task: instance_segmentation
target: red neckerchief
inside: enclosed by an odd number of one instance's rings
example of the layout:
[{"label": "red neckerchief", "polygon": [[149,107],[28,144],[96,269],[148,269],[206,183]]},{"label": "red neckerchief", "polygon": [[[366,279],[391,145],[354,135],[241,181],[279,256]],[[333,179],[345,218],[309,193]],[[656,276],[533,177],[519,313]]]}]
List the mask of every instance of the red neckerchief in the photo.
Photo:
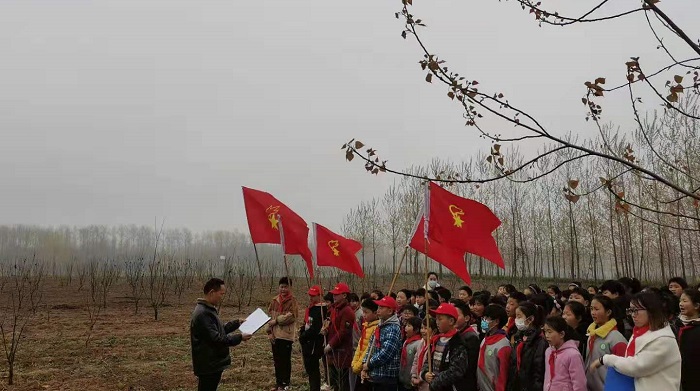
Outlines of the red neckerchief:
[{"label": "red neckerchief", "polygon": [[[361,337],[360,337],[358,349],[361,351],[364,351],[364,342],[366,339],[365,333],[364,331],[365,325],[364,323],[361,332]],[[373,322],[365,322],[367,326]]]},{"label": "red neckerchief", "polygon": [[459,329],[459,333],[461,336],[465,336],[471,333],[478,336],[478,330],[476,329],[476,325],[465,325],[460,331]]},{"label": "red neckerchief", "polygon": [[436,335],[431,338],[431,355],[435,352],[438,341],[439,342],[440,338],[446,338],[450,339],[457,334],[457,330],[453,328],[453,329],[446,333],[441,333]]},{"label": "red neckerchief", "polygon": [[282,311],[282,305],[286,302],[292,299],[292,294],[288,294],[284,296],[283,297],[280,293],[277,297],[277,300],[274,301],[277,303],[276,313],[277,311],[278,313]]},{"label": "red neckerchief", "polygon": [[550,369],[550,382],[551,382],[555,375],[555,361],[559,351],[560,350],[556,349],[554,350],[553,350],[550,356],[548,361]]},{"label": "red neckerchief", "polygon": [[419,354],[418,361],[418,366],[419,370],[422,370],[423,365],[427,352],[429,346],[428,341],[424,340],[424,343]]},{"label": "red neckerchief", "polygon": [[380,346],[380,325],[377,325],[374,332],[374,341],[375,347],[379,348]]},{"label": "red neckerchief", "polygon": [[515,318],[513,317],[509,317],[506,326],[503,328],[509,333],[510,333],[512,328],[515,326]]},{"label": "red neckerchief", "polygon": [[[324,306],[323,303],[319,303],[315,304],[311,304],[306,308],[304,318],[304,324],[308,324],[309,322],[309,317],[310,309],[311,309],[316,306],[322,307]],[[321,310],[322,315],[323,317],[323,310]]]},{"label": "red neckerchief", "polygon": [[336,333],[339,333],[338,326],[337,328],[336,322],[337,314],[341,309],[347,305],[347,301],[345,300],[341,300],[341,301],[334,303],[333,302],[333,307],[330,316],[331,320],[331,324],[332,324]]},{"label": "red neckerchief", "polygon": [[634,327],[633,331],[633,335],[627,347],[626,352],[626,357],[631,357],[635,355],[635,343],[637,338],[643,335],[647,332],[648,332],[650,328],[647,324],[647,326],[639,328],[638,327]]},{"label": "red neckerchief", "polygon": [[493,335],[486,336],[485,340],[480,349],[480,351],[478,363],[478,367],[485,373],[485,355],[486,357],[485,351],[487,346],[494,344],[505,338],[506,338],[506,334],[504,330],[496,330]]},{"label": "red neckerchief", "polygon": [[404,342],[401,354],[401,365],[403,368],[406,364],[407,356],[407,346],[413,342],[420,340],[421,336],[419,335],[415,335],[409,338]]},{"label": "red neckerchief", "polygon": [[[591,334],[590,338],[589,336],[588,347],[588,352],[589,352],[593,351],[594,341],[595,343],[596,336],[595,334]],[[618,330],[617,327],[618,326],[614,326],[611,332],[614,330]]]}]

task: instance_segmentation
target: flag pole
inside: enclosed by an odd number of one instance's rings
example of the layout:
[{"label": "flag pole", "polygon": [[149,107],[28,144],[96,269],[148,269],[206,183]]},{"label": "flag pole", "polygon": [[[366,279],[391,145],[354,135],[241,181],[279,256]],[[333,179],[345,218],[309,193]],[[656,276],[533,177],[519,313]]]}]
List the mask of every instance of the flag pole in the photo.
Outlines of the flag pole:
[{"label": "flag pole", "polygon": [[283,226],[281,215],[277,214],[278,223],[280,235],[280,241],[282,249],[283,257],[287,279],[289,280],[290,276],[288,263],[285,246],[285,242]]},{"label": "flag pole", "polygon": [[[258,253],[258,252],[255,241],[251,243],[253,244],[254,252],[255,256],[259,272],[259,277],[261,285],[262,287],[263,283],[263,278],[261,264]],[[251,241],[252,241],[252,237],[251,236]]]},{"label": "flag pole", "polygon": [[398,267],[395,269],[393,278],[390,285],[388,292],[389,294],[392,293],[398,276],[400,272],[402,265],[406,258],[409,246],[407,245],[406,245]]},{"label": "flag pole", "polygon": [[[426,288],[429,288],[428,281],[429,283],[428,258],[427,254],[428,252],[428,235],[430,211],[429,192],[429,182],[427,182],[425,187],[424,210],[424,261]],[[430,318],[430,299],[427,299],[426,304],[426,325],[429,349],[428,347],[428,372],[432,373],[432,357],[430,345],[432,336],[431,337]]]},{"label": "flag pole", "polygon": [[317,263],[318,252],[317,231],[317,224],[314,222],[312,222],[312,234],[313,236],[312,243],[314,250],[312,256],[312,266],[316,272],[316,276],[317,284],[322,287],[322,279],[320,273],[320,269]]}]

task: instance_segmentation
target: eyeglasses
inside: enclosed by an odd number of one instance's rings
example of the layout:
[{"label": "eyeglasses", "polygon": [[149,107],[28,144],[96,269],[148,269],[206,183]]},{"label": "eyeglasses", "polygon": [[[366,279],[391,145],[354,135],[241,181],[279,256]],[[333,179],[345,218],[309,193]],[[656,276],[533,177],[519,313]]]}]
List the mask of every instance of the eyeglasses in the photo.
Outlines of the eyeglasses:
[{"label": "eyeglasses", "polygon": [[639,311],[646,311],[646,309],[644,308],[629,308],[626,310],[626,314],[629,316],[637,316]]}]

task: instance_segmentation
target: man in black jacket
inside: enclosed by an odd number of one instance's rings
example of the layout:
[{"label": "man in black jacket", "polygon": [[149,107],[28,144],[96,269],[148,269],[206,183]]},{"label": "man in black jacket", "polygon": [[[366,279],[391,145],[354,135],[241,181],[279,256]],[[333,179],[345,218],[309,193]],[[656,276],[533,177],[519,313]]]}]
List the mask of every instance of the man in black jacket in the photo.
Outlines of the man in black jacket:
[{"label": "man in black jacket", "polygon": [[221,379],[223,370],[232,364],[229,352],[229,347],[237,345],[242,341],[250,340],[251,335],[234,334],[228,335],[240,327],[241,320],[236,320],[223,324],[219,318],[217,308],[226,292],[226,288],[222,279],[212,278],[204,286],[205,299],[197,299],[197,305],[194,310],[191,317],[190,331],[192,355],[194,373],[198,378],[198,391],[215,391]]},{"label": "man in black jacket", "polygon": [[320,333],[324,321],[329,315],[330,311],[322,299],[322,288],[317,285],[310,288],[308,292],[310,303],[305,312],[304,318],[304,322],[299,332],[299,342],[301,345],[304,367],[309,378],[309,391],[320,391],[321,385],[321,379],[319,363],[323,355],[324,345],[324,336]]}]

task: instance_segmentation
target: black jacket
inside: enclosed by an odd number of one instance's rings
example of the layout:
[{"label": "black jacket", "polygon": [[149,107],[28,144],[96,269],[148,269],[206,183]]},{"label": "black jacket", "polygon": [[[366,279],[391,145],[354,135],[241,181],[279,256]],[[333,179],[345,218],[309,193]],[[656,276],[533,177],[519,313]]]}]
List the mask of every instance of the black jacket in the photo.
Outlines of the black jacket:
[{"label": "black jacket", "polygon": [[[544,386],[545,362],[545,352],[548,346],[547,342],[541,334],[540,330],[529,329],[524,333],[520,332],[516,334],[510,370],[508,390],[513,391],[542,391]],[[520,348],[520,368],[517,367],[518,353],[517,353]]]},{"label": "black jacket", "polygon": [[329,311],[325,305],[315,305],[309,309],[309,328],[306,330],[306,324],[302,325],[299,331],[299,340],[303,355],[313,357],[319,358],[323,356],[324,340],[323,335],[320,334],[324,319],[328,317]]},{"label": "black jacket", "polygon": [[[438,369],[437,374],[429,386],[430,391],[472,391],[473,389],[469,388],[465,381],[465,377],[469,363],[467,353],[467,349],[463,339],[460,335],[456,334],[449,341],[443,353],[441,362],[432,362],[433,367]],[[428,371],[428,363],[426,359],[421,372],[421,378],[425,380],[425,375]]]},{"label": "black jacket", "polygon": [[242,340],[241,334],[227,335],[239,328],[239,323],[235,321],[229,322],[224,325],[219,318],[217,309],[204,300],[199,299],[191,317],[190,332],[192,357],[194,373],[197,376],[221,372],[231,364],[231,359],[228,347],[238,345]]},{"label": "black jacket", "polygon": [[696,320],[684,326],[679,320],[676,323],[678,327],[679,339],[678,337],[681,356],[681,386],[684,391],[697,389],[700,382],[700,372],[697,368],[697,363],[700,362],[700,320]]},{"label": "black jacket", "polygon": [[[464,381],[466,385],[466,390],[477,390],[477,378],[478,360],[480,349],[480,341],[478,333],[465,332],[467,331],[462,329],[459,333],[465,345],[467,352],[467,371],[465,375]],[[468,325],[465,329],[470,328]]]}]

